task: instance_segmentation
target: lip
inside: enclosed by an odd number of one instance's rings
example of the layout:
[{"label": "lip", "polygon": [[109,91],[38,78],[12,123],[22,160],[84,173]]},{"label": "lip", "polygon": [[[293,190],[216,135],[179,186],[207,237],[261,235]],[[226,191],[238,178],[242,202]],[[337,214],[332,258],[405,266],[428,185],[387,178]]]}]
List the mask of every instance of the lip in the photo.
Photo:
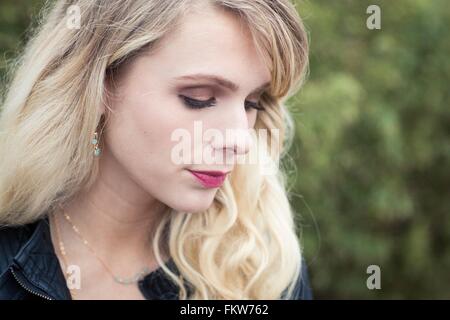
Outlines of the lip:
[{"label": "lip", "polygon": [[209,188],[213,188],[220,187],[223,183],[226,177],[226,175],[230,172],[212,171],[203,171],[191,170],[187,170],[205,187]]}]

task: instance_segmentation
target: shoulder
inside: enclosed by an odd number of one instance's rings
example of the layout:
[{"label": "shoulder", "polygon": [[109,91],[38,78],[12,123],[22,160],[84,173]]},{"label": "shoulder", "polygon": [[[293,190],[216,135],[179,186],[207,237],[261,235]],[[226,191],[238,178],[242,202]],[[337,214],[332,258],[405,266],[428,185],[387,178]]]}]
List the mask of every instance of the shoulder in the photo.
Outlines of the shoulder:
[{"label": "shoulder", "polygon": [[4,226],[0,225],[0,276],[7,269],[12,262],[13,259],[30,237],[35,224],[26,224],[28,225],[16,226]]}]

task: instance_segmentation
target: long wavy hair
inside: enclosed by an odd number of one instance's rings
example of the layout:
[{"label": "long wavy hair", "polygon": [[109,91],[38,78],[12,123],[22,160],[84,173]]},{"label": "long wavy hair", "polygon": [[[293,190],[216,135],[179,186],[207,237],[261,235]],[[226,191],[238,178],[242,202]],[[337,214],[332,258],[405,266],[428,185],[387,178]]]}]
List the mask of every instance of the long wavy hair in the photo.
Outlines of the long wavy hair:
[{"label": "long wavy hair", "polygon": [[[308,42],[307,35],[294,3],[283,0],[59,0],[47,2],[23,52],[10,66],[7,85],[2,95],[0,126],[0,224],[5,226],[22,225],[38,221],[94,183],[98,172],[98,165],[90,142],[92,135],[102,124],[98,106],[105,102],[106,81],[125,67],[144,51],[151,51],[164,36],[179,25],[180,17],[196,7],[200,10],[204,2],[233,12],[248,25],[256,48],[270,68],[272,78],[271,87],[262,94],[261,103],[265,110],[258,113],[255,129],[267,129],[269,140],[258,141],[259,149],[278,164],[291,145],[294,126],[285,101],[301,87],[308,69]],[[153,252],[166,275],[179,289],[179,299],[288,299],[292,297],[296,282],[301,276],[302,250],[295,221],[296,217],[290,204],[286,172],[278,165],[275,174],[263,174],[259,165],[239,164],[218,191],[210,208],[203,212],[188,214],[168,208],[152,232]],[[81,28],[67,28],[67,17],[74,4],[80,9]],[[171,256],[180,273],[174,273],[162,259],[162,252]],[[271,129],[279,129],[278,140],[270,139]]]}]

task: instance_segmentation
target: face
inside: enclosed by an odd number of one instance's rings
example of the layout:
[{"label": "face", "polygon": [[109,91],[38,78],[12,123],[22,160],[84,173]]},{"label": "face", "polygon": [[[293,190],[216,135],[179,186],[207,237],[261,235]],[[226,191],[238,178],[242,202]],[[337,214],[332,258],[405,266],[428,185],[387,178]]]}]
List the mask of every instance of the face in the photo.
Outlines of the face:
[{"label": "face", "polygon": [[[203,134],[209,129],[214,129],[225,137],[227,132],[241,132],[252,128],[255,124],[259,99],[265,85],[271,80],[269,70],[257,53],[248,30],[234,15],[214,8],[204,9],[199,12],[192,12],[184,17],[179,29],[166,36],[151,54],[141,56],[131,63],[116,83],[114,98],[107,102],[112,113],[103,134],[104,149],[100,158],[100,167],[103,172],[109,172],[111,182],[121,186],[125,194],[145,194],[178,211],[199,212],[209,208],[220,185],[220,178],[203,175],[197,171],[214,171],[229,172],[233,170],[233,159],[248,152],[250,147],[248,139],[216,142],[194,134],[194,121],[201,125]],[[221,163],[208,164],[204,161],[177,163],[173,158],[173,148],[180,145],[180,140],[174,141],[172,134],[179,129],[190,134],[192,147],[200,145],[203,150],[210,150],[212,156],[224,159]]]}]

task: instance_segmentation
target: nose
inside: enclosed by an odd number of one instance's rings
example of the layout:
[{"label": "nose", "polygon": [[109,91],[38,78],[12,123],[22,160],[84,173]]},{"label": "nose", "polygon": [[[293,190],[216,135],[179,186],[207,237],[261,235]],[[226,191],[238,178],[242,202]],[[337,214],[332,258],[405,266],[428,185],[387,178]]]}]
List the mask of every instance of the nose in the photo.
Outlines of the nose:
[{"label": "nose", "polygon": [[240,107],[238,108],[230,108],[224,117],[222,123],[222,128],[225,129],[225,136],[224,143],[222,147],[227,151],[232,151],[234,155],[244,155],[248,153],[251,145],[251,136],[249,130],[249,124],[248,115],[244,107]]}]

